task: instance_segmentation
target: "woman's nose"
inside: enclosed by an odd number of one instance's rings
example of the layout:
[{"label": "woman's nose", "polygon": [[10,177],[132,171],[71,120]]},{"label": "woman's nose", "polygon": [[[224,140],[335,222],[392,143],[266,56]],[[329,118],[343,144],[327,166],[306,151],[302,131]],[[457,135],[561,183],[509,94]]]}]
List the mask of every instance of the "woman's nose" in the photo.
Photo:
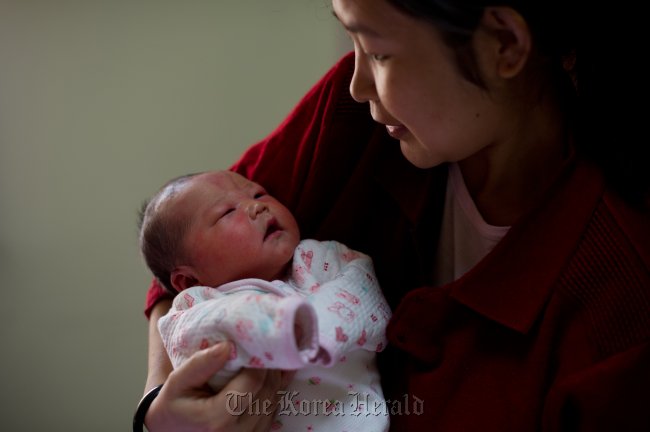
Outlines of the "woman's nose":
[{"label": "woman's nose", "polygon": [[357,48],[355,46],[355,66],[354,71],[350,85],[350,92],[352,96],[356,101],[361,103],[370,101],[376,99],[376,92],[374,80],[367,56]]},{"label": "woman's nose", "polygon": [[259,201],[253,200],[251,200],[248,205],[247,208],[249,217],[254,220],[261,213],[268,210],[268,206],[264,203]]}]

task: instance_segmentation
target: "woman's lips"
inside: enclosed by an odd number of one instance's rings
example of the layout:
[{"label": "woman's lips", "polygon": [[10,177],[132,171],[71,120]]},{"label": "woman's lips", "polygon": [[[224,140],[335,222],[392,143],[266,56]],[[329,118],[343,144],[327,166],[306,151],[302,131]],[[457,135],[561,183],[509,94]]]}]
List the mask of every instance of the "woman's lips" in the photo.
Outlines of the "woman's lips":
[{"label": "woman's lips", "polygon": [[400,140],[408,131],[408,130],[405,126],[401,125],[386,125],[386,129],[389,135],[394,138]]}]

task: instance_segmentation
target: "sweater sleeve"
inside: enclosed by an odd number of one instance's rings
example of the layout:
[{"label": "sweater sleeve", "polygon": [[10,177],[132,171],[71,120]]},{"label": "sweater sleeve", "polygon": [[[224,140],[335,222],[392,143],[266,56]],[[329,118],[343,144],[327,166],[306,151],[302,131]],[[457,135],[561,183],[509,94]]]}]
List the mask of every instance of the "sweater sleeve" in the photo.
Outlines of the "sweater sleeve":
[{"label": "sweater sleeve", "polygon": [[650,431],[650,341],[635,347],[616,354],[586,369],[573,374],[554,384],[549,391],[545,407],[542,431],[547,432],[601,432],[618,430],[623,431]]},{"label": "sweater sleeve", "polygon": [[[361,153],[368,141],[368,132],[375,127],[366,104],[356,103],[349,94],[349,84],[354,68],[354,59],[351,53],[345,56],[328,71],[309,91],[281,124],[268,136],[248,149],[231,169],[262,185],[293,212],[304,235],[311,236],[314,229],[328,210],[332,200],[340,188],[330,183],[325,188],[320,179],[334,169],[341,175],[333,176],[333,181],[343,183],[348,179],[345,173],[353,171],[357,161],[355,155]],[[151,285],[146,298],[145,313],[148,318],[153,307],[159,300],[170,296],[155,280]]]},{"label": "sweater sleeve", "polygon": [[247,279],[217,288],[203,287],[192,287],[177,295],[169,312],[159,320],[158,326],[163,342],[174,367],[178,367],[194,353],[224,340],[232,341],[235,348],[223,370],[209,381],[216,388],[222,387],[241,367],[291,369],[297,369],[308,365],[317,352],[317,321],[313,307],[300,295],[285,295],[271,283],[255,279]]}]

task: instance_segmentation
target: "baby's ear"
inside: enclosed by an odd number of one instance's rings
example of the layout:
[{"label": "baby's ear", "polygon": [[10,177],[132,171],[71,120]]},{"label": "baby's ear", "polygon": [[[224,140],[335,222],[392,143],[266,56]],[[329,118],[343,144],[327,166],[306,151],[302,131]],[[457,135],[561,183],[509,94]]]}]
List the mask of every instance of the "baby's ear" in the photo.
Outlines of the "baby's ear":
[{"label": "baby's ear", "polygon": [[187,289],[198,284],[198,280],[195,276],[192,268],[188,266],[180,266],[171,272],[171,283],[175,290],[180,291]]}]

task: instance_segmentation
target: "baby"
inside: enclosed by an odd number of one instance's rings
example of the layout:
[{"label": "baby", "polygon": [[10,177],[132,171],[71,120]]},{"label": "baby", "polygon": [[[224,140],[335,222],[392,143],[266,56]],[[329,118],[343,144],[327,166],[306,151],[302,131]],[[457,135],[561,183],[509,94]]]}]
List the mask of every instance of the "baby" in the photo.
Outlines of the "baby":
[{"label": "baby", "polygon": [[[173,365],[177,367],[197,351],[224,340],[231,340],[235,347],[225,368],[211,379],[210,383],[217,391],[242,367],[298,370],[287,390],[281,394],[272,430],[386,431],[389,423],[375,362],[376,353],[386,347],[385,328],[391,313],[376,280],[370,258],[334,241],[300,240],[298,226],[290,211],[258,185],[233,172],[216,171],[180,177],[168,183],[148,202],[141,215],[140,246],[147,265],[165,287],[178,294],[168,314],[159,320],[159,330]],[[236,415],[242,413],[237,400],[247,395],[235,394],[228,399],[228,410]]]}]

